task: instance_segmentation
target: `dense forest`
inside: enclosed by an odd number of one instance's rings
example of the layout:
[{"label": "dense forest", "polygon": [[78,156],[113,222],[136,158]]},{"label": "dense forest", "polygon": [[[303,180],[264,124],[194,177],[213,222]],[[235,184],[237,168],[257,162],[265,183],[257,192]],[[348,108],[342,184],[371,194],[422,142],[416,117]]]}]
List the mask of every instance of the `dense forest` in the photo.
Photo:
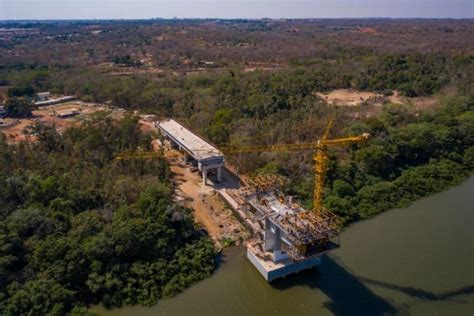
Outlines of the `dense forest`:
[{"label": "dense forest", "polygon": [[[50,90],[65,93],[76,93],[84,100],[103,102],[126,109],[154,113],[161,117],[175,117],[219,146],[233,146],[301,142],[310,142],[318,138],[330,117],[336,117],[334,135],[368,132],[374,137],[366,144],[350,148],[348,152],[335,152],[333,168],[327,183],[326,206],[349,221],[370,217],[388,208],[402,206],[413,200],[457,183],[472,171],[472,152],[474,77],[472,56],[401,55],[373,54],[368,59],[347,54],[334,59],[294,65],[276,72],[245,72],[237,67],[222,73],[208,73],[177,76],[163,74],[157,77],[137,75],[129,77],[114,77],[82,72],[75,69],[23,69],[7,72],[17,90]],[[275,172],[287,177],[289,194],[293,194],[301,200],[305,206],[311,207],[312,177],[310,153],[283,155],[264,154],[229,157],[230,162],[242,173]],[[332,106],[314,93],[318,91],[327,91],[341,88],[353,88],[378,92],[388,96],[395,90],[408,97],[437,95],[436,105],[422,110],[411,104],[391,104],[387,99],[382,109],[367,104],[354,108]],[[376,111],[365,118],[357,118],[358,110]],[[363,66],[352,68],[347,65],[363,60]],[[336,161],[338,156],[345,157],[340,166]],[[426,181],[433,183],[416,183],[415,178]],[[420,186],[419,192],[410,186]]]},{"label": "dense forest", "polygon": [[[347,151],[348,160],[342,164],[336,162],[336,156],[332,157],[329,186],[326,193],[325,206],[348,221],[369,218],[390,208],[404,207],[411,202],[459,183],[474,171],[474,100],[465,98],[452,98],[444,100],[442,107],[437,111],[416,116],[411,114],[404,105],[388,105],[379,117],[368,119],[354,124],[345,131],[352,133],[369,132],[372,137],[366,144],[354,146]],[[308,183],[296,183],[295,192],[308,197]]]},{"label": "dense forest", "polygon": [[0,141],[0,315],[48,315],[85,314],[89,304],[102,304],[109,307],[116,307],[125,304],[155,304],[160,297],[173,295],[189,285],[211,274],[214,268],[214,248],[211,241],[195,225],[191,210],[175,204],[171,199],[170,170],[163,158],[152,159],[115,160],[116,155],[124,151],[149,149],[151,136],[142,134],[138,127],[137,118],[130,116],[115,123],[106,113],[99,113],[80,127],[69,129],[60,136],[53,127],[39,124],[29,128],[38,141],[33,143],[7,144],[3,136]]},{"label": "dense forest", "polygon": [[[0,83],[10,101],[24,100],[41,91],[78,96],[81,100],[176,119],[220,147],[232,146],[313,142],[319,138],[330,117],[335,119],[331,137],[369,132],[371,136],[367,142],[331,151],[324,204],[348,223],[373,216],[389,208],[402,207],[415,200],[459,183],[474,171],[474,49],[472,20],[347,20],[245,21],[204,20],[40,22],[5,24],[4,41],[0,43]],[[141,134],[132,115],[116,123],[103,113],[60,135],[52,126],[38,124],[29,128],[37,142],[10,144],[2,137],[0,148],[0,314],[84,313],[87,305],[100,303],[109,307],[125,304],[152,304],[160,297],[170,295],[209,275],[213,269],[213,245],[194,225],[191,211],[171,202],[170,172],[164,159],[117,161],[113,158],[122,151],[149,149],[151,136]],[[313,183],[311,151],[298,153],[268,153],[227,156],[226,160],[242,174],[277,173],[286,179],[286,191],[310,209]],[[378,93],[378,104],[363,103],[356,106],[334,106],[319,95],[335,89],[351,89]],[[430,104],[421,106],[415,101],[425,98],[431,100]],[[394,93],[404,97],[398,103],[390,99]]]}]

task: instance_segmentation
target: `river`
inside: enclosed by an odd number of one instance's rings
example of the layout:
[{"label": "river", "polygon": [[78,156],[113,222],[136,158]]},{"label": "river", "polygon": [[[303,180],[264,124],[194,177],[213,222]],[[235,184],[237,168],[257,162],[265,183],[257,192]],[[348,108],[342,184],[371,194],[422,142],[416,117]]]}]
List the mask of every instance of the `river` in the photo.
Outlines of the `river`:
[{"label": "river", "polygon": [[389,315],[393,314],[426,315],[474,315],[474,177],[470,177],[467,181],[446,191],[418,201],[404,209],[394,209],[374,218],[351,225],[341,235],[342,247],[324,258],[322,266],[312,270],[268,284],[246,259],[244,249],[239,247],[228,250],[221,256],[219,266],[213,276],[193,286],[175,297],[163,299],[153,307],[129,307],[108,311],[101,308],[94,310],[101,315],[117,316],[122,315],[319,315]]}]

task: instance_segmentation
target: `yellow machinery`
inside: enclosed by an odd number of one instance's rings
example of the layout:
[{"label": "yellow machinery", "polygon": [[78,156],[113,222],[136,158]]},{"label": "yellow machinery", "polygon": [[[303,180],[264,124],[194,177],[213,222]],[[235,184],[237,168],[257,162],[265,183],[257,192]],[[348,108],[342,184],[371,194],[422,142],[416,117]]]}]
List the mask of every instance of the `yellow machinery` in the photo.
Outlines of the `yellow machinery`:
[{"label": "yellow machinery", "polygon": [[321,139],[315,143],[289,144],[283,144],[260,146],[253,146],[233,148],[228,148],[223,151],[227,153],[244,153],[267,152],[283,152],[304,150],[311,149],[316,151],[313,157],[314,163],[314,182],[313,211],[319,212],[323,212],[322,203],[322,199],[325,176],[327,169],[328,154],[327,153],[328,148],[342,146],[363,141],[369,138],[369,134],[365,133],[361,135],[336,139],[328,139],[328,135],[333,123],[333,119],[330,119]]}]

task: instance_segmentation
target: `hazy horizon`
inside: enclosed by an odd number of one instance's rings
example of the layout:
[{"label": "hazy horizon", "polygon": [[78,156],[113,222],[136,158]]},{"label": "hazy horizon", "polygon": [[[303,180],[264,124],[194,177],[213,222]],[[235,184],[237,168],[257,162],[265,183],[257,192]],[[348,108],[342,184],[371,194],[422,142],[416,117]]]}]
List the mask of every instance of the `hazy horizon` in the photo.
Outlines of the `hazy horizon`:
[{"label": "hazy horizon", "polygon": [[162,0],[152,1],[146,0],[130,1],[98,0],[94,1],[88,0],[0,0],[0,20],[63,20],[86,19],[109,19],[194,18],[249,19],[272,18],[276,19],[281,18],[372,18],[451,18],[458,19],[474,17],[474,2],[470,0],[455,0],[451,1],[431,0],[404,0],[400,1],[380,0],[316,0],[312,1],[302,0],[259,0],[255,1],[243,0],[222,0],[218,1],[204,0],[195,1],[191,0],[182,0],[176,1]]}]

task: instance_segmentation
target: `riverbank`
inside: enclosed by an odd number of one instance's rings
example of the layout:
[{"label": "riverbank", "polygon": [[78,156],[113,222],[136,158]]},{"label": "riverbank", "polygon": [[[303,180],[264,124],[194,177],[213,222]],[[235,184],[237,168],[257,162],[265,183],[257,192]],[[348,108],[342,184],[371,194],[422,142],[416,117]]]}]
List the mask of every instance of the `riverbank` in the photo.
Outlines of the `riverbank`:
[{"label": "riverbank", "polygon": [[236,315],[286,315],[290,314],[307,315],[330,315],[334,314],[351,315],[411,314],[416,315],[468,315],[474,308],[474,278],[471,272],[474,265],[474,250],[471,242],[474,238],[472,205],[474,205],[474,176],[458,186],[415,202],[407,208],[388,211],[374,218],[353,224],[342,233],[341,239],[342,247],[326,258],[319,268],[270,284],[266,283],[244,256],[243,248],[237,247],[224,252],[220,266],[214,274],[173,298],[165,298],[153,307],[129,307],[108,311],[102,308],[94,308],[101,315],[111,316],[130,315],[213,315],[217,314]]}]

